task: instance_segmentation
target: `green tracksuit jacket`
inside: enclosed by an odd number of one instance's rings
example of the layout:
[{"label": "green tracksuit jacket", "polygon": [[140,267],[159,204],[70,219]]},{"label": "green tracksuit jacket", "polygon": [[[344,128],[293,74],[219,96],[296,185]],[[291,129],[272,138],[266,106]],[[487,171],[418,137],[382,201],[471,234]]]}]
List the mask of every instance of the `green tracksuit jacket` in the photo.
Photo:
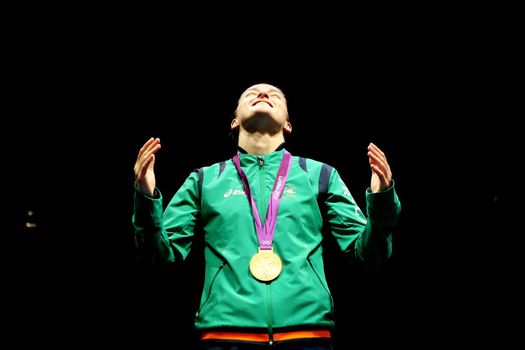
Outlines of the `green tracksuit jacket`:
[{"label": "green tracksuit jacket", "polygon": [[[197,220],[201,220],[204,233],[205,277],[199,310],[196,315],[195,324],[197,329],[228,328],[263,328],[272,331],[302,326],[333,327],[333,301],[326,281],[322,257],[323,215],[329,227],[327,231],[334,235],[340,249],[361,263],[373,268],[379,267],[391,256],[391,232],[400,213],[400,204],[393,185],[380,193],[366,192],[367,217],[362,213],[336,170],[325,164],[314,160],[294,156],[278,211],[273,242],[274,251],[282,260],[283,267],[280,276],[271,282],[260,282],[249,273],[250,258],[258,251],[258,241],[250,205],[233,161],[220,162],[191,173],[164,210],[160,192],[156,189],[154,197],[145,196],[136,187],[133,221],[138,244],[150,248],[154,260],[160,264],[177,262],[186,258],[192,245]],[[241,165],[249,181],[250,188],[263,222],[278,169],[284,152],[283,148],[262,156],[250,155],[239,151]]]}]

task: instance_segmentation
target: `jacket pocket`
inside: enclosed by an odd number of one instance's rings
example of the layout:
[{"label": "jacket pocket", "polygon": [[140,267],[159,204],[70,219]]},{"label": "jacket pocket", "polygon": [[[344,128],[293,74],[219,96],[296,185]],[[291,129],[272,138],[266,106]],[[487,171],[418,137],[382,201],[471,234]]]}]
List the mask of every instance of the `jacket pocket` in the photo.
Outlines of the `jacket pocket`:
[{"label": "jacket pocket", "polygon": [[222,270],[225,265],[224,261],[220,266],[216,267],[212,267],[208,269],[204,286],[199,310],[197,311],[197,315],[199,315],[208,302],[212,293],[213,287],[218,275]]},{"label": "jacket pocket", "polygon": [[329,289],[325,277],[324,279],[324,275],[320,274],[315,266],[312,262],[310,258],[309,256],[307,259],[310,266],[314,274],[318,280],[325,292],[328,296],[330,301],[330,310],[332,314],[334,311],[334,304],[332,295]]}]

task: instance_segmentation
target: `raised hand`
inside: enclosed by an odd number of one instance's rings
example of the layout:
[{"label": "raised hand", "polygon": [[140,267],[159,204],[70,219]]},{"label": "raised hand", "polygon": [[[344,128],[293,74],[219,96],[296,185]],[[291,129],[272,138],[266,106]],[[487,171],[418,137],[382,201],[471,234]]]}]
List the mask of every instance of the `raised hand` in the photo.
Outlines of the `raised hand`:
[{"label": "raised hand", "polygon": [[155,154],[161,147],[159,138],[154,138],[152,137],[143,145],[138,154],[134,167],[135,180],[139,186],[142,192],[150,196],[153,196],[156,183],[154,171],[155,158]]},{"label": "raised hand", "polygon": [[372,171],[371,182],[370,186],[373,193],[375,193],[388,188],[390,185],[392,178],[392,174],[388,163],[385,155],[374,143],[370,143],[368,147],[368,155],[370,167]]}]

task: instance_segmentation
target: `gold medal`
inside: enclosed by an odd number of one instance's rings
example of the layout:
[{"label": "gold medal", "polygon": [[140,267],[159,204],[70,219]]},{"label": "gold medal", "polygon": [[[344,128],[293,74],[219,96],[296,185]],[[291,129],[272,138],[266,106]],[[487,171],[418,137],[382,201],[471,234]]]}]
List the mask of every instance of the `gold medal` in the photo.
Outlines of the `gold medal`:
[{"label": "gold medal", "polygon": [[250,263],[250,271],[255,278],[261,281],[265,282],[273,280],[278,277],[282,269],[282,264],[281,260],[278,255],[275,254],[272,249],[267,250],[259,249],[259,252],[252,257]]}]

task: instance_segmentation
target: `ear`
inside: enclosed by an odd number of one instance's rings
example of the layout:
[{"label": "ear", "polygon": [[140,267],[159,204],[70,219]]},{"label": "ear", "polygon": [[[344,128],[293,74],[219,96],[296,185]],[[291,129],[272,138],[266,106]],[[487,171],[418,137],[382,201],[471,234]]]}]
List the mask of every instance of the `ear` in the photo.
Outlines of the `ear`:
[{"label": "ear", "polygon": [[291,134],[292,130],[292,124],[288,121],[287,121],[283,128],[284,132],[287,134]]},{"label": "ear", "polygon": [[231,125],[231,130],[237,129],[239,126],[238,120],[236,118],[232,120]]}]

